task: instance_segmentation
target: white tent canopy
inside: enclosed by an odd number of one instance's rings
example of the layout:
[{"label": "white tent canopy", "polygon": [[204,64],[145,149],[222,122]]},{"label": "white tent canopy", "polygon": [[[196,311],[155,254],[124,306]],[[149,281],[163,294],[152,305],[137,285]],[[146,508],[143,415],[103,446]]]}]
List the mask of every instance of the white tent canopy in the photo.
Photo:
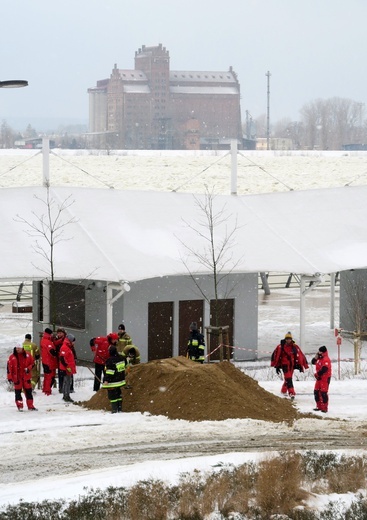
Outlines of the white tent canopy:
[{"label": "white tent canopy", "polygon": [[[49,191],[54,212],[69,196],[73,202],[59,217],[64,223],[74,216],[76,222],[65,226],[61,241],[55,245],[54,269],[55,279],[99,279],[111,282],[134,281],[167,275],[188,274],[182,258],[187,259],[191,272],[206,273],[206,267],[197,263],[197,258],[188,255],[184,243],[201,253],[205,242],[191,227],[205,231],[198,223],[205,219],[194,198],[203,199],[204,195],[147,191],[125,191],[62,187],[50,187]],[[235,272],[262,272],[266,271],[304,274],[329,273],[355,268],[364,268],[367,264],[367,187],[339,188],[243,196],[219,195],[214,198],[214,213],[223,211],[227,218],[216,229],[218,244],[234,227],[238,227],[230,251],[236,267]],[[45,251],[49,250],[44,237],[29,236],[31,223],[40,228],[40,218],[47,213],[46,187],[24,187],[0,190],[1,240],[1,260],[0,279],[38,279],[49,278],[50,264],[37,250],[37,242]],[[17,215],[29,223],[20,223]]]}]

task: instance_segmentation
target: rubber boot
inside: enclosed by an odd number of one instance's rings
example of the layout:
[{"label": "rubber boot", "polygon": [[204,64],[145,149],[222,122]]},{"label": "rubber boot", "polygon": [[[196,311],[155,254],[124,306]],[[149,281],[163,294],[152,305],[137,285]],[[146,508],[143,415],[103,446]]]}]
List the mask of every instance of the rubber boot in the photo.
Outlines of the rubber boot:
[{"label": "rubber boot", "polygon": [[118,403],[116,402],[112,402],[111,404],[112,412],[113,414],[118,412]]},{"label": "rubber boot", "polygon": [[34,399],[30,400],[32,399],[27,399],[26,402],[28,410],[36,411],[38,410],[34,407],[33,400]]},{"label": "rubber boot", "polygon": [[122,403],[120,402],[118,402],[117,407],[117,412],[120,413],[122,412]]}]

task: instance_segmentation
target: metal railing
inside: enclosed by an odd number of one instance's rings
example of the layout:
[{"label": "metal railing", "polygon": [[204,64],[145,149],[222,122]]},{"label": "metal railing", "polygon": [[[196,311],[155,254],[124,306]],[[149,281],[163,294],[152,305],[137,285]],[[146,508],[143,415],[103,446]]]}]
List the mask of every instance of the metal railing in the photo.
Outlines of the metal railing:
[{"label": "metal railing", "polygon": [[4,282],[0,282],[0,303],[21,302],[32,302],[32,281],[17,282],[13,281],[6,282],[2,281]]},{"label": "metal railing", "polygon": [[[0,303],[32,301],[32,282],[28,281],[20,282],[10,281],[8,282],[0,282]],[[300,287],[300,276],[296,274],[290,273],[289,274],[283,273],[267,272],[265,274],[268,284],[271,289],[290,288],[296,288]],[[330,287],[330,275],[325,275],[322,282],[319,285],[319,287]],[[263,282],[259,273],[258,285],[259,289],[263,289]],[[336,279],[336,285],[339,285],[339,277],[337,274]]]},{"label": "metal railing", "polygon": [[[287,273],[266,272],[265,274],[269,288],[271,289],[292,288],[296,288],[300,287],[301,283],[301,279],[300,275],[292,273],[286,274]],[[330,287],[330,275],[324,275],[321,282],[318,285],[318,287]],[[258,288],[261,289],[263,288],[263,282],[261,277],[259,273],[258,284]],[[335,279],[335,284],[339,286],[339,273],[337,273]]]}]

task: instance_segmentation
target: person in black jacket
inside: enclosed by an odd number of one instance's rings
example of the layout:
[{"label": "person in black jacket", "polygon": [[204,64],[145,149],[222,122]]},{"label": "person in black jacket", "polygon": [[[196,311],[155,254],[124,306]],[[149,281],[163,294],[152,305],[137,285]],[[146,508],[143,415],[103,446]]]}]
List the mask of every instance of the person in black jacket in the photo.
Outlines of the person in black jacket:
[{"label": "person in black jacket", "polygon": [[204,353],[205,349],[205,345],[204,336],[199,332],[198,327],[196,322],[192,322],[190,325],[190,334],[188,342],[187,351],[187,357],[195,362],[203,363],[205,358]]},{"label": "person in black jacket", "polygon": [[109,345],[109,357],[106,362],[104,370],[104,379],[102,387],[108,390],[108,398],[111,404],[112,413],[122,412],[122,387],[126,384],[125,379],[125,356],[118,353],[116,345]]}]

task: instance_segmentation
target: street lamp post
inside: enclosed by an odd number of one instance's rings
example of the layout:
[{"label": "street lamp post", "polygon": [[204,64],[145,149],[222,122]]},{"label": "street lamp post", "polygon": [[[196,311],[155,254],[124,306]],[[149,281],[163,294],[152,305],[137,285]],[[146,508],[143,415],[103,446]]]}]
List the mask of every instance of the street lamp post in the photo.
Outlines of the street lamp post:
[{"label": "street lamp post", "polygon": [[24,87],[28,86],[28,81],[24,80],[8,80],[4,81],[0,81],[0,88],[17,88]]}]

